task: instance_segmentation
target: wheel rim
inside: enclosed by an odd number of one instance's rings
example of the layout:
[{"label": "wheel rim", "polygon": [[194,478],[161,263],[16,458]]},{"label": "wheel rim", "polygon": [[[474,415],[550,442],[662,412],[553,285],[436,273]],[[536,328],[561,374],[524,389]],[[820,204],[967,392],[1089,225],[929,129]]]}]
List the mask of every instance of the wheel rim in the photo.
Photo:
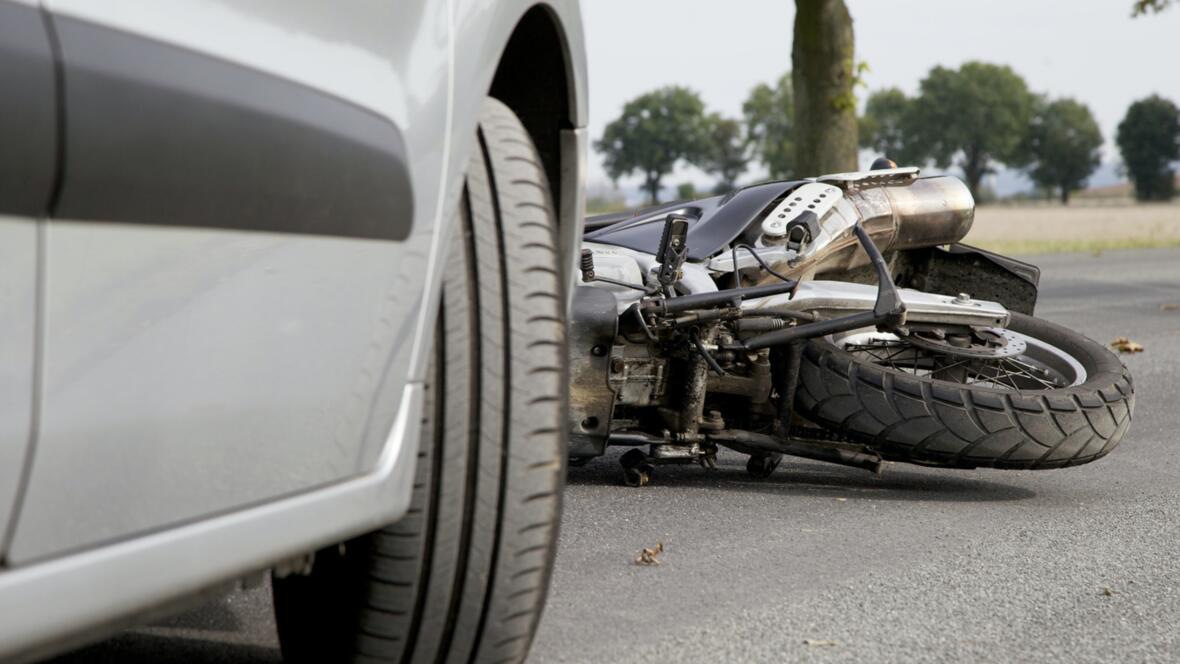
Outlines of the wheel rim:
[{"label": "wheel rim", "polygon": [[[873,330],[860,330],[838,336],[829,337],[829,341],[860,361],[901,372],[953,383],[1012,391],[1031,391],[1060,389],[1084,383],[1088,374],[1083,365],[1068,352],[1051,343],[1014,330],[976,329],[970,337],[970,342],[959,349],[946,344],[934,343],[920,336],[915,339]],[[1005,345],[998,346],[997,336]]]}]

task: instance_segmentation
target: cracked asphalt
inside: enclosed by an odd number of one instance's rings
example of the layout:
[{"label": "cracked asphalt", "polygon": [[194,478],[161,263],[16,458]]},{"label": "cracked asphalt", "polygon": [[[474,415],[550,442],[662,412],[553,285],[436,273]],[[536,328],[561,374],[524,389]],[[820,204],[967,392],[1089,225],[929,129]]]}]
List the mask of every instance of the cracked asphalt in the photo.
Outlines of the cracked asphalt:
[{"label": "cracked asphalt", "polygon": [[[851,662],[1025,662],[1177,661],[1180,654],[1180,460],[1174,448],[1180,423],[1180,309],[1161,306],[1180,303],[1180,248],[1032,257],[1044,269],[1038,315],[1065,324],[1103,343],[1124,335],[1143,344],[1146,352],[1124,357],[1135,379],[1137,403],[1131,432],[1114,454],[1089,466],[1055,471],[944,471],[891,463],[883,475],[803,460],[786,462],[766,481],[751,480],[739,455],[723,455],[715,472],[691,467],[659,468],[652,485],[638,490],[620,486],[616,454],[570,472],[558,562],[549,603],[535,642],[531,662]],[[263,588],[237,594],[55,660],[66,662],[279,662],[267,589]],[[665,547],[660,566],[634,566],[638,551],[661,541]]]}]

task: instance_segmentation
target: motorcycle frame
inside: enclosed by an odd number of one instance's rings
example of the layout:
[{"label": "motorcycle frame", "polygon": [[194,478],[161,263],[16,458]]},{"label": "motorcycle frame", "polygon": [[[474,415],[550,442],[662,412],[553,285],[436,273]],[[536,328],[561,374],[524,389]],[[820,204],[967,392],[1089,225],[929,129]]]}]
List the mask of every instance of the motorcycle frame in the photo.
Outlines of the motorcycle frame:
[{"label": "motorcycle frame", "polygon": [[[904,322],[907,307],[888,270],[884,257],[859,223],[851,228],[876,273],[878,284],[872,309],[825,320],[805,322],[796,326],[759,335],[746,340],[736,349],[750,351],[786,345],[787,363],[779,388],[782,438],[740,430],[714,430],[700,433],[700,417],[707,389],[708,353],[698,341],[700,356],[686,392],[687,423],[685,430],[667,438],[639,432],[608,432],[604,445],[625,446],[650,446],[651,453],[630,457],[630,465],[701,461],[700,442],[720,444],[753,454],[789,454],[878,471],[881,459],[862,450],[815,443],[790,436],[790,425],[802,346],[808,339],[871,326],[889,328]],[[741,302],[788,293],[798,288],[798,280],[786,279],[775,283],[674,297],[655,296],[637,302],[628,309],[651,340],[655,339],[644,318],[689,317],[688,324],[705,323],[710,327],[727,312],[740,312]],[[579,391],[578,373],[601,371],[610,360],[606,351],[617,330],[615,325],[597,324],[576,329],[572,334],[577,346],[590,345],[590,356],[571,357],[572,401],[603,413],[613,408],[613,403],[602,398],[614,393],[595,394],[593,390]],[[581,301],[592,319],[606,321],[613,309],[613,297]],[[577,433],[571,436],[571,453],[576,457],[598,456],[605,450],[579,443]],[[600,427],[599,417],[575,415],[574,430]],[[846,304],[853,308],[862,302],[857,298],[849,298]],[[592,273],[587,280],[596,280]]]}]

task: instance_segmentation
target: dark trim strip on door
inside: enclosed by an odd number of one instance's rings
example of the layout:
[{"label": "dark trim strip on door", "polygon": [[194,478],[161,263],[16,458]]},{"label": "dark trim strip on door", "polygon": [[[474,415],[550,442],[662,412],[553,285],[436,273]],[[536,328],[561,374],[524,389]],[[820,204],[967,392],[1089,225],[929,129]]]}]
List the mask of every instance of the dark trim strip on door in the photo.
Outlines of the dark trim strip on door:
[{"label": "dark trim strip on door", "polygon": [[55,176],[57,118],[54,63],[53,53],[41,12],[38,8],[0,1],[0,213],[25,216],[43,216],[47,211]]},{"label": "dark trim strip on door", "polygon": [[64,165],[60,192],[51,216],[73,220],[279,232],[402,241],[412,226],[413,198],[404,140],[398,128],[385,118],[325,92],[208,55],[76,19],[53,16],[63,65],[66,116]]}]

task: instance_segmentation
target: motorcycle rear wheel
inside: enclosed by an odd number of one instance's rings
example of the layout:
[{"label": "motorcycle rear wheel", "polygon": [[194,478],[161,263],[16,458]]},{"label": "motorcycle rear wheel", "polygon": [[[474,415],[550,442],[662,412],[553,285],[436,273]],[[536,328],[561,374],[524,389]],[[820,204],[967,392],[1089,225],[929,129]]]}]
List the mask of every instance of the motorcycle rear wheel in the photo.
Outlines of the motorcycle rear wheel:
[{"label": "motorcycle rear wheel", "polygon": [[888,342],[859,343],[860,338],[809,340],[804,349],[795,404],[798,413],[869,447],[888,460],[955,468],[1049,469],[1084,464],[1108,454],[1122,439],[1130,424],[1135,399],[1131,376],[1119,359],[1106,348],[1060,325],[1012,312],[1008,331],[1029,348],[1022,355],[985,361],[943,357],[929,342],[911,344],[897,339],[892,350],[881,350]]}]

